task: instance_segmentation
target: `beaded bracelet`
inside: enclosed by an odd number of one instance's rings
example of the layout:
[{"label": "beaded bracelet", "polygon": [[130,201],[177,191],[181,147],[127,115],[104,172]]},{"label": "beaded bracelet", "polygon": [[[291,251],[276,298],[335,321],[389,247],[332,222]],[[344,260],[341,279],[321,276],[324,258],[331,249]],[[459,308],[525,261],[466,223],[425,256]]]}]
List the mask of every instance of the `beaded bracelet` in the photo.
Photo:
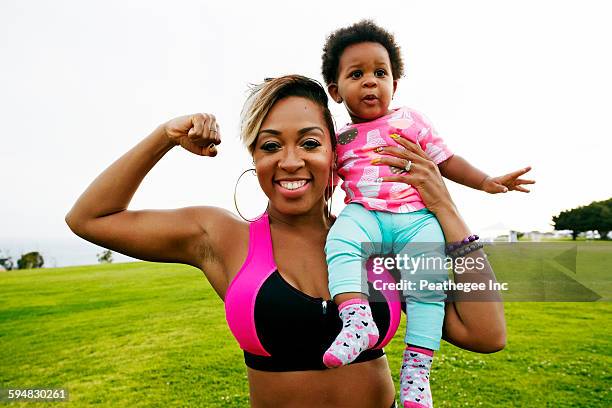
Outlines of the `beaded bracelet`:
[{"label": "beaded bracelet", "polygon": [[472,242],[453,251],[447,254],[452,258],[455,258],[464,256],[471,252],[475,251],[484,247],[484,244],[480,242]]},{"label": "beaded bracelet", "polygon": [[479,239],[479,235],[472,235],[467,237],[461,241],[453,243],[447,244],[446,247],[446,252],[447,254],[456,250],[473,242],[478,240]]}]

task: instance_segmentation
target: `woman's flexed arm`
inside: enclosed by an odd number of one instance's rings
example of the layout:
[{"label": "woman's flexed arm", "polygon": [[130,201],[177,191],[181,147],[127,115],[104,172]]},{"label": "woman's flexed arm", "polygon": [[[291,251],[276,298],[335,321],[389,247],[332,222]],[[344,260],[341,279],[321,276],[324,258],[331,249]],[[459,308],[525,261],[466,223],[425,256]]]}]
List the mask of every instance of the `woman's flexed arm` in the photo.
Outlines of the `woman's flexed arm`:
[{"label": "woman's flexed arm", "polygon": [[174,146],[180,145],[194,154],[205,156],[216,156],[216,145],[220,143],[219,131],[214,116],[206,114],[194,114],[173,119],[161,125],[142,141],[116,161],[97,177],[80,197],[66,216],[66,222],[76,234],[91,242],[140,259],[158,261],[181,262],[201,267],[201,254],[209,252],[207,237],[212,229],[224,218],[232,216],[222,210],[213,208],[197,207],[172,210],[153,210],[131,211],[127,209],[132,197],[148,172]]}]

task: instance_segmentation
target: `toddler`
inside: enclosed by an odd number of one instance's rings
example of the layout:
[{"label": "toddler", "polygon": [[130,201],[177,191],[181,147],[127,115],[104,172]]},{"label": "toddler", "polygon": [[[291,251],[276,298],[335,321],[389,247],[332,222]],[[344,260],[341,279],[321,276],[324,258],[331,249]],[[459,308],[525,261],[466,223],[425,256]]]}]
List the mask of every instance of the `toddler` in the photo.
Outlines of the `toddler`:
[{"label": "toddler", "polygon": [[[384,177],[410,171],[410,161],[403,169],[379,164],[381,148],[400,145],[393,140],[402,137],[419,144],[439,168],[443,176],[464,185],[491,193],[501,193],[511,190],[528,192],[523,184],[533,184],[532,180],[519,179],[530,167],[499,177],[490,177],[450,151],[424,116],[409,108],[389,109],[390,104],[404,70],[399,48],[392,35],[372,22],[366,20],[331,33],[324,47],[322,70],[329,94],[338,103],[343,103],[353,122],[339,130],[337,136],[337,171],[343,182],[347,205],[339,215],[328,236],[325,249],[329,270],[329,290],[338,306],[343,329],[324,355],[324,363],[330,368],[352,363],[362,351],[376,346],[379,336],[367,299],[368,288],[361,264],[373,253],[363,245],[381,243],[383,252],[406,254],[411,257],[445,257],[445,239],[437,219],[425,206],[417,190],[405,183],[383,181]],[[400,376],[400,397],[403,407],[433,407],[429,383],[429,373],[435,350],[439,349],[444,313],[444,295],[440,293],[405,291],[407,326],[405,340],[406,345]],[[428,282],[448,280],[447,270],[427,271]],[[471,242],[475,237],[466,237],[465,243]]]}]

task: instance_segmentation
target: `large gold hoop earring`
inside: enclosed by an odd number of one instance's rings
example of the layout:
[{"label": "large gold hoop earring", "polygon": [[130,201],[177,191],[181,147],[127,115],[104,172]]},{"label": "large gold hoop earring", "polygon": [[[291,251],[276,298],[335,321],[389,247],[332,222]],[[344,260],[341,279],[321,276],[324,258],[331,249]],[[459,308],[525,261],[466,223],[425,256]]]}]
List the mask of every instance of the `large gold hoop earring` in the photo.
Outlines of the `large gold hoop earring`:
[{"label": "large gold hoop earring", "polygon": [[333,190],[332,191],[330,197],[327,201],[326,206],[326,216],[329,220],[330,219],[332,218],[332,214],[331,212],[332,208],[332,204]]},{"label": "large gold hoop earring", "polygon": [[262,214],[257,217],[253,219],[247,219],[247,218],[243,216],[238,207],[237,200],[237,188],[239,183],[241,179],[246,173],[251,172],[256,176],[257,175],[255,167],[244,171],[241,174],[238,178],[235,184],[234,193],[234,202],[235,208],[239,216],[244,220],[248,222],[254,222],[262,218],[267,210],[268,207],[266,205],[266,210]]},{"label": "large gold hoop earring", "polygon": [[332,211],[334,187],[334,173],[335,161],[331,163],[330,170],[330,180],[327,187],[328,191],[328,193],[326,190],[326,217],[331,220],[332,215]]}]

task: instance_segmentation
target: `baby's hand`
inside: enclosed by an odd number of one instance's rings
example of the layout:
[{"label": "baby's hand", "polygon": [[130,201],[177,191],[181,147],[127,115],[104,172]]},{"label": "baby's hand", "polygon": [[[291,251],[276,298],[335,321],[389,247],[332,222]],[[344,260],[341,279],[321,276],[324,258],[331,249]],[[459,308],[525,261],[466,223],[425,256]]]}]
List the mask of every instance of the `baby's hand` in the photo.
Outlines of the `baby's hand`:
[{"label": "baby's hand", "polygon": [[504,193],[508,191],[518,191],[527,193],[530,191],[522,185],[531,184],[535,184],[534,180],[523,179],[518,178],[532,169],[529,165],[528,167],[512,172],[502,176],[494,177],[488,177],[482,182],[481,190],[493,194],[500,193]]}]

